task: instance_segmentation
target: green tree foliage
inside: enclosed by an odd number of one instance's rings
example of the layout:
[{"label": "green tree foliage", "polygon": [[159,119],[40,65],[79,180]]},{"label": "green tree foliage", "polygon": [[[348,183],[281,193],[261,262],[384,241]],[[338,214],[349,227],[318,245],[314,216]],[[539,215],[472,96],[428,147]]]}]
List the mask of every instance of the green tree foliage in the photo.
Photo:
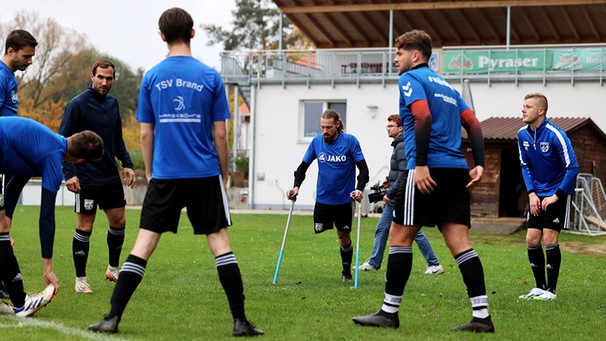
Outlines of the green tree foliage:
[{"label": "green tree foliage", "polygon": [[287,17],[283,16],[283,32],[280,32],[279,19],[280,21],[280,14],[274,2],[269,0],[236,0],[236,9],[231,12],[234,18],[232,22],[233,28],[229,29],[214,25],[199,25],[207,34],[209,38],[207,45],[211,46],[222,43],[225,51],[241,49],[252,50],[258,50],[277,49],[279,45],[280,37],[284,36],[284,47],[291,46],[297,41],[303,38],[303,34],[291,34],[296,31],[293,24],[289,21]]},{"label": "green tree foliage", "polygon": [[65,65],[70,62],[70,57],[76,55],[87,47],[85,36],[73,31],[62,27],[52,18],[41,18],[38,13],[21,11],[10,21],[0,24],[0,35],[5,38],[12,29],[22,28],[28,30],[37,40],[39,44],[36,48],[36,53],[33,64],[23,73],[17,74],[20,85],[20,97],[26,96],[34,108],[42,107],[47,100],[59,101],[45,86],[50,82],[61,75]]},{"label": "green tree foliage", "polygon": [[86,89],[91,83],[90,75],[93,64],[100,59],[107,59],[113,62],[116,67],[116,80],[113,85],[111,92],[119,101],[123,125],[123,132],[127,148],[134,150],[140,149],[139,126],[135,119],[139,87],[144,72],[141,68],[134,72],[122,61],[114,57],[101,54],[93,47],[86,43],[86,36],[62,27],[52,18],[41,18],[37,12],[22,11],[9,21],[0,23],[0,44],[4,47],[3,39],[12,29],[22,28],[28,30],[36,39],[38,43],[32,65],[24,72],[18,72],[20,106],[19,115],[37,120],[55,131],[58,129],[65,106],[75,96]]}]

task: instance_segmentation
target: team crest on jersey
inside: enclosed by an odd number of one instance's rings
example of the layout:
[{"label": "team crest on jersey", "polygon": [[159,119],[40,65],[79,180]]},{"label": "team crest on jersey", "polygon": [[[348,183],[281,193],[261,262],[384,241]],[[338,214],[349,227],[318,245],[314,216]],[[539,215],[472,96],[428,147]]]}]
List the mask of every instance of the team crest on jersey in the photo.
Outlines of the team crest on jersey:
[{"label": "team crest on jersey", "polygon": [[549,143],[547,142],[540,142],[540,150],[544,153],[550,152],[549,151]]},{"label": "team crest on jersey", "polygon": [[94,205],[94,200],[90,199],[85,199],[84,202],[84,207],[86,210],[90,210],[93,209]]}]

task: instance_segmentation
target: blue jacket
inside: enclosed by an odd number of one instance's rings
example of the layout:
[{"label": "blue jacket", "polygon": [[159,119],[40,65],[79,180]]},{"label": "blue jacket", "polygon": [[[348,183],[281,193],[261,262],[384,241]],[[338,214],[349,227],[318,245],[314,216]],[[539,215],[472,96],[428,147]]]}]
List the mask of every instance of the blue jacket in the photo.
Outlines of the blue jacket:
[{"label": "blue jacket", "polygon": [[65,110],[58,133],[67,137],[84,130],[91,130],[98,134],[103,140],[104,148],[104,153],[101,160],[75,164],[64,162],[63,169],[64,176],[67,180],[77,175],[81,184],[85,186],[103,185],[120,183],[121,179],[116,158],[121,161],[123,168],[134,168],[123,138],[122,127],[118,102],[112,95],[100,95],[90,87],[72,99],[68,104]]},{"label": "blue jacket", "polygon": [[539,196],[543,197],[555,194],[559,197],[566,195],[571,195],[575,194],[576,178],[579,172],[579,168],[575,154],[570,141],[566,134],[562,129],[545,118],[539,127],[534,131],[528,126],[522,127],[518,132],[518,145],[523,178],[528,192],[534,192]]}]

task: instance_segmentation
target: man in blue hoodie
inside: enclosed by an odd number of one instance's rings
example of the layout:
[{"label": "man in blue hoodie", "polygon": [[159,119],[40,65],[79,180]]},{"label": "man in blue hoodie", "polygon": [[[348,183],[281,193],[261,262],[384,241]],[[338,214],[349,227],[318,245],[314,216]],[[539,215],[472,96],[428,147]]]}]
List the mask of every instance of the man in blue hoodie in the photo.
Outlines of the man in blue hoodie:
[{"label": "man in blue hoodie", "polygon": [[[406,173],[407,162],[404,147],[403,129],[399,114],[393,114],[388,117],[388,124],[386,127],[389,137],[394,139],[391,144],[393,149],[390,161],[390,170],[386,180],[382,186],[387,189],[383,199],[385,203],[384,209],[377,225],[371,257],[363,264],[359,268],[359,270],[366,271],[377,271],[381,265],[391,225],[394,208],[394,200],[401,190]],[[428,266],[424,273],[432,275],[437,274],[443,274],[444,270],[436,256],[434,251],[427,237],[420,229],[414,239],[427,262]]]}]

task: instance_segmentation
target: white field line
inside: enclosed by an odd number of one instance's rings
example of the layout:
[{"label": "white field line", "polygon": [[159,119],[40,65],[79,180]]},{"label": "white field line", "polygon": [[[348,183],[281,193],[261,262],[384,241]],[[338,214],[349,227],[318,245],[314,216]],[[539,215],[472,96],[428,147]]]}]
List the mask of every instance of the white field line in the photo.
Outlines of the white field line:
[{"label": "white field line", "polygon": [[114,341],[123,340],[127,340],[116,336],[105,334],[98,334],[82,329],[72,328],[50,321],[45,321],[34,318],[26,318],[11,316],[0,316],[0,329],[7,329],[30,328],[34,327],[37,328],[54,329],[64,334],[90,340],[110,340]]}]

